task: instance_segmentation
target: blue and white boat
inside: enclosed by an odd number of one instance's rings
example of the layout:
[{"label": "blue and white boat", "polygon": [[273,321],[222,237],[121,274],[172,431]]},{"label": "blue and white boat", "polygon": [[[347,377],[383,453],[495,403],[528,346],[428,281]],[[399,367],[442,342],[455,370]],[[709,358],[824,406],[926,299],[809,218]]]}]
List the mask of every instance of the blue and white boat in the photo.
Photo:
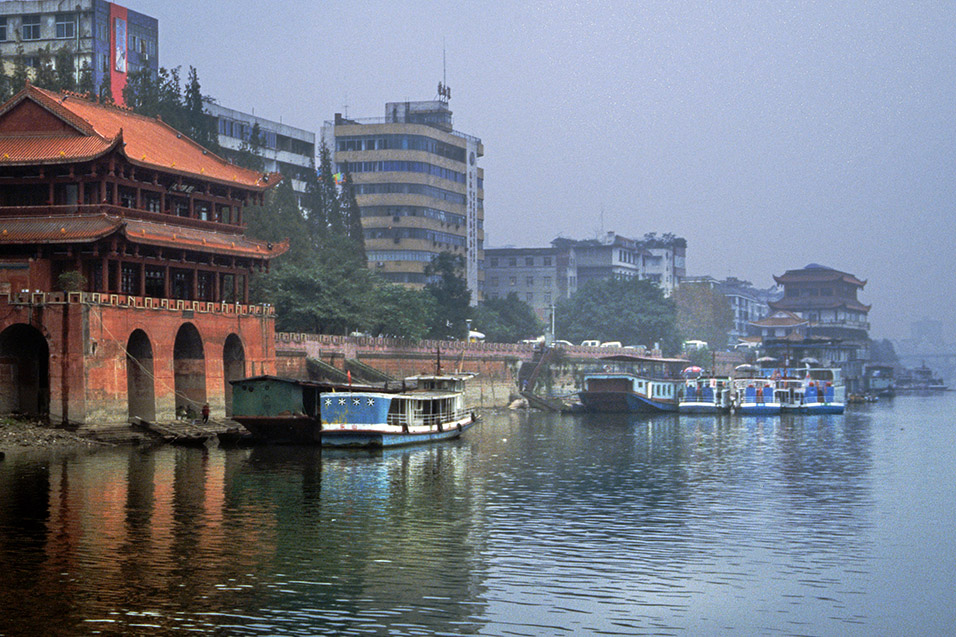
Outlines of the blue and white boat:
[{"label": "blue and white boat", "polygon": [[782,404],[775,394],[776,386],[776,380],[761,378],[735,379],[734,384],[735,401],[734,408],[739,415],[776,415],[782,413]]},{"label": "blue and white boat", "polygon": [[381,387],[306,381],[270,376],[260,376],[233,381],[233,418],[250,431],[256,440],[274,443],[311,444],[335,447],[390,447],[455,438],[476,423],[478,417],[464,405],[464,385],[469,375],[450,375],[419,376],[406,379],[401,391]]},{"label": "blue and white boat", "polygon": [[644,412],[649,413],[678,411],[680,386],[684,383],[680,378],[680,369],[688,364],[686,360],[626,355],[601,357],[602,370],[585,375],[579,396],[584,409],[590,412]]},{"label": "blue and white boat", "polygon": [[469,375],[424,375],[405,379],[418,385],[415,390],[392,393],[377,391],[334,391],[320,394],[321,440],[324,447],[370,448],[401,446],[456,438],[477,422],[477,416],[464,405],[464,387]]},{"label": "blue and white boat", "polygon": [[802,379],[791,378],[777,381],[776,395],[782,406],[782,410],[796,413],[817,414],[843,414],[845,409],[845,386],[842,381],[841,370],[837,368],[807,368]]},{"label": "blue and white boat", "polygon": [[679,412],[691,414],[714,414],[727,412],[731,409],[733,393],[732,384],[730,378],[706,377],[685,380],[682,390],[682,394],[679,401]]}]

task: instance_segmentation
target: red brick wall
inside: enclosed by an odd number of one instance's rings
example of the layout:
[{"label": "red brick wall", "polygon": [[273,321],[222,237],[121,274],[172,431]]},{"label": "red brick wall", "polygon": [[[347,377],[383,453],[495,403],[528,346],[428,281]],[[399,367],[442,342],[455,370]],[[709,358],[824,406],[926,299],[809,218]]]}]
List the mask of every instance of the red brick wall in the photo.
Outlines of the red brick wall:
[{"label": "red brick wall", "polygon": [[[126,347],[134,330],[141,329],[147,334],[152,351],[156,419],[169,421],[175,417],[175,385],[173,349],[177,332],[183,324],[192,323],[200,334],[204,355],[201,363],[191,363],[194,370],[205,374],[205,394],[214,418],[225,416],[223,351],[226,338],[235,333],[243,344],[245,375],[276,374],[274,318],[255,307],[198,303],[184,305],[193,309],[166,309],[126,306],[127,296],[107,296],[73,293],[67,303],[63,294],[13,295],[13,301],[0,296],[0,332],[15,323],[27,323],[39,329],[46,339],[50,350],[50,416],[54,423],[67,421],[82,424],[103,424],[126,422],[128,415]],[[145,306],[144,298],[128,297],[131,303]]]}]

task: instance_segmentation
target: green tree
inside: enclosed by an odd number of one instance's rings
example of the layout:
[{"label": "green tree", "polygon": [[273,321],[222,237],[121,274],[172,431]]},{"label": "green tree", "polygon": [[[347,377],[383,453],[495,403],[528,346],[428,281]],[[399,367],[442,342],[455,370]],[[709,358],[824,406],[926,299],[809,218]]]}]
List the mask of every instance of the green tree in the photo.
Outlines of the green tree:
[{"label": "green tree", "polygon": [[56,51],[55,58],[56,90],[62,90],[75,91],[77,87],[75,71],[75,62],[72,48],[68,46],[62,46]]},{"label": "green tree", "polygon": [[672,297],[677,309],[677,326],[683,340],[699,340],[706,341],[710,349],[717,351],[725,350],[728,344],[728,333],[733,329],[734,313],[727,298],[706,284],[696,283],[683,283],[673,291]]},{"label": "green tree", "polygon": [[374,335],[385,335],[419,340],[427,336],[427,327],[431,322],[437,310],[434,297],[421,291],[413,290],[378,279],[370,296],[370,305],[368,309],[368,322],[365,326],[365,330]]},{"label": "green tree", "polygon": [[21,90],[26,84],[29,79],[29,72],[26,63],[26,59],[24,49],[22,44],[18,38],[13,59],[13,68],[10,80],[11,88],[11,93],[15,94]]},{"label": "green tree", "polygon": [[282,261],[302,265],[311,258],[311,249],[305,229],[305,221],[299,208],[289,179],[283,179],[277,186],[267,191],[265,204],[261,206],[249,206],[244,209],[244,217],[247,235],[276,243],[288,240],[291,244],[287,254],[281,257]]},{"label": "green tree", "polygon": [[676,326],[676,308],[672,301],[665,298],[661,289],[648,280],[620,279],[588,280],[571,298],[559,300],[556,309],[556,331],[558,337],[574,342],[580,342],[586,339],[596,339],[604,341],[621,341],[627,344],[652,346],[657,342],[669,355],[679,351],[681,342]]},{"label": "green tree", "polygon": [[[257,121],[252,126],[249,138],[241,140],[239,149],[234,154],[234,160],[237,165],[259,171],[264,171],[265,167],[262,151],[263,142],[261,129]],[[285,181],[291,181],[288,177]]]},{"label": "green tree", "polygon": [[2,52],[0,52],[0,101],[5,101],[12,96],[11,83],[10,78],[6,72],[6,64],[3,57]]},{"label": "green tree", "polygon": [[92,70],[88,63],[84,61],[83,65],[81,69],[79,82],[77,86],[77,92],[92,97],[96,91],[95,87]]},{"label": "green tree", "polygon": [[322,141],[319,151],[319,165],[315,182],[307,192],[305,205],[309,212],[309,230],[314,246],[322,246],[330,236],[340,237],[344,234],[345,224],[342,219],[337,189],[333,169],[330,148]]},{"label": "green tree", "polygon": [[487,342],[512,343],[542,335],[546,326],[539,320],[531,307],[519,299],[516,293],[512,292],[506,298],[490,299],[484,301],[475,308],[473,327],[485,334]]},{"label": "green tree", "polygon": [[361,219],[361,210],[357,202],[355,191],[350,172],[346,167],[340,194],[340,208],[345,219],[345,232],[352,243],[356,252],[357,258],[366,261],[366,256],[364,238],[364,232]]},{"label": "green tree", "polygon": [[36,86],[49,90],[56,90],[57,86],[57,75],[53,66],[53,60],[50,47],[48,46],[40,50],[38,55],[39,65],[36,70],[33,82]]},{"label": "green tree", "polygon": [[183,104],[185,111],[185,130],[182,131],[194,141],[206,148],[218,153],[219,149],[215,118],[206,113],[205,105],[211,98],[202,94],[197,69],[190,65],[183,98]]},{"label": "green tree", "polygon": [[434,257],[425,267],[424,274],[430,281],[424,289],[435,299],[437,311],[429,326],[428,338],[443,339],[448,337],[462,339],[466,338],[467,326],[466,320],[470,314],[470,295],[464,276],[465,261],[462,256],[443,251]]}]

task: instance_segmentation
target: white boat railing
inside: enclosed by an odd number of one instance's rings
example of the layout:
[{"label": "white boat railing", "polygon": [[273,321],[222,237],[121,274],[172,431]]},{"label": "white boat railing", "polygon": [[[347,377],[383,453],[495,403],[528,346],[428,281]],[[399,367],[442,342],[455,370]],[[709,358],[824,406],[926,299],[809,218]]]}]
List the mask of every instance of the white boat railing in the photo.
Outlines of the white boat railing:
[{"label": "white boat railing", "polygon": [[435,414],[425,414],[411,415],[399,413],[389,413],[387,416],[387,425],[402,426],[404,430],[410,427],[419,427],[423,426],[434,427],[439,425],[457,421],[467,417],[471,411],[467,409],[459,409]]}]

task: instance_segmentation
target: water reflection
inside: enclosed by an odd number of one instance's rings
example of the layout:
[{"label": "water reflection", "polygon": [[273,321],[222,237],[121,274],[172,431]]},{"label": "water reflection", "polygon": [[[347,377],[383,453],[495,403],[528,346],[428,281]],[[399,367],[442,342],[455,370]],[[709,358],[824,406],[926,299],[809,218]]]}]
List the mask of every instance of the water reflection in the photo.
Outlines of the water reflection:
[{"label": "water reflection", "polygon": [[868,603],[895,547],[880,540],[888,534],[878,523],[889,491],[886,448],[900,455],[900,443],[885,435],[903,417],[886,408],[837,416],[737,418],[727,416],[587,417],[510,413],[488,416],[483,425],[455,443],[376,453],[326,452],[313,448],[111,450],[90,455],[11,454],[0,469],[0,633],[119,634],[184,630],[230,634],[529,634],[723,632],[811,634],[892,632]]}]

